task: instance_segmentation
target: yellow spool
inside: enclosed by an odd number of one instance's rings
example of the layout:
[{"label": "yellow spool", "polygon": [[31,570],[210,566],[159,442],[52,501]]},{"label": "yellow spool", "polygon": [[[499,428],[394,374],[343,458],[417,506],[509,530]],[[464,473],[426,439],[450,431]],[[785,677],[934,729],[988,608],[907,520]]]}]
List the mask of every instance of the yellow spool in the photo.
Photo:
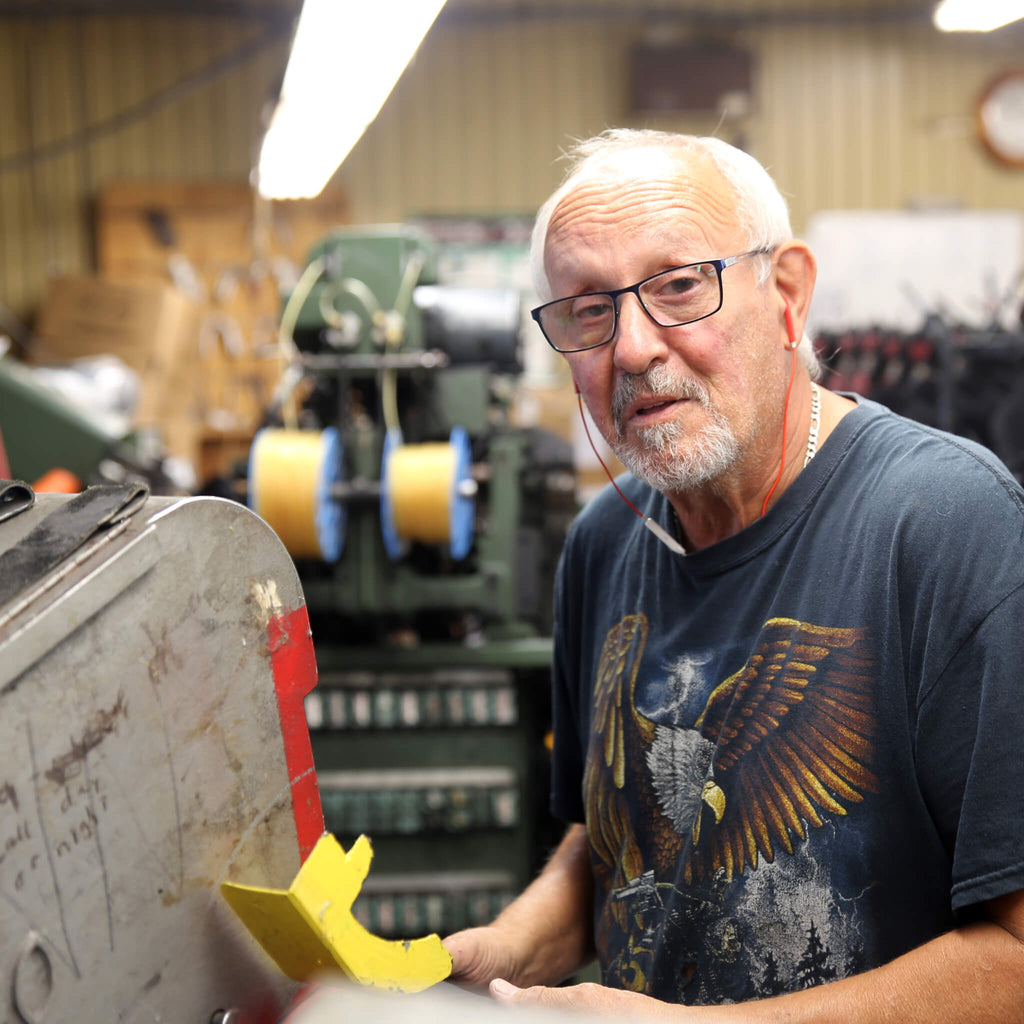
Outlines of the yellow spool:
[{"label": "yellow spool", "polygon": [[334,562],[339,557],[343,538],[342,512],[329,493],[330,484],[340,475],[340,457],[337,431],[331,428],[320,433],[305,431],[266,428],[257,433],[250,452],[248,482],[248,505],[274,530],[293,558],[319,558]]},{"label": "yellow spool", "polygon": [[474,535],[475,483],[472,478],[471,444],[467,431],[458,425],[451,430],[448,442],[403,445],[398,430],[387,431],[382,455],[380,515],[383,545],[391,558],[396,561],[405,555],[408,542],[447,546],[450,556],[457,561],[465,558],[471,550]]},{"label": "yellow spool", "polygon": [[406,540],[435,544],[448,543],[451,526],[451,503],[455,488],[457,453],[453,446],[446,442],[401,446],[391,453],[388,469],[388,488],[390,493],[394,528],[397,535]]}]

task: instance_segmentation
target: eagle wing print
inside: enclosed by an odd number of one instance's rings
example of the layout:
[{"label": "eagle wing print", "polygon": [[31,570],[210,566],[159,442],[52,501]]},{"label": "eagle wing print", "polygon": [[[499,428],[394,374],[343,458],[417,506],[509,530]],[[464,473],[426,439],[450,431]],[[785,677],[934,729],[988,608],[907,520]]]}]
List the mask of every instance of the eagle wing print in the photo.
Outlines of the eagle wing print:
[{"label": "eagle wing print", "polygon": [[772,862],[778,847],[793,853],[793,838],[806,839],[806,825],[821,827],[823,813],[845,816],[848,805],[862,801],[864,792],[877,792],[878,781],[869,768],[872,756],[874,661],[867,646],[865,630],[821,627],[777,617],[765,623],[757,645],[744,667],[715,688],[695,726],[705,738],[718,746],[692,829],[692,853],[686,868],[686,881],[710,877],[723,868],[727,878],[757,866],[759,855]]},{"label": "eagle wing print", "polygon": [[635,778],[636,759],[649,743],[655,724],[635,711],[634,696],[636,677],[647,636],[648,622],[644,614],[628,615],[609,631],[602,649],[593,695],[592,747],[587,758],[584,780],[587,826],[596,867],[600,873],[616,877],[615,885],[643,873],[642,859],[635,843],[630,808],[635,806],[638,795],[636,783],[650,796],[650,788]]}]

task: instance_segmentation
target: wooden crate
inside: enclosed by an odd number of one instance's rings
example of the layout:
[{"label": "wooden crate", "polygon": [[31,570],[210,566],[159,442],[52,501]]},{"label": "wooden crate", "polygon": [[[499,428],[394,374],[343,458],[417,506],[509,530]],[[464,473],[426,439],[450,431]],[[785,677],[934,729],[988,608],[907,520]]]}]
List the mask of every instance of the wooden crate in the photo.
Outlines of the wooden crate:
[{"label": "wooden crate", "polygon": [[263,200],[245,183],[120,182],[105,187],[96,206],[97,267],[108,278],[129,282],[174,283],[199,307],[200,325],[194,353],[196,394],[182,397],[181,415],[189,403],[199,420],[194,461],[200,482],[229,470],[258,427],[281,373],[276,344],[283,289],[288,290],[304,267],[309,249],[332,229],[347,222],[347,203],[339,191],[328,192],[313,200],[273,202]]}]

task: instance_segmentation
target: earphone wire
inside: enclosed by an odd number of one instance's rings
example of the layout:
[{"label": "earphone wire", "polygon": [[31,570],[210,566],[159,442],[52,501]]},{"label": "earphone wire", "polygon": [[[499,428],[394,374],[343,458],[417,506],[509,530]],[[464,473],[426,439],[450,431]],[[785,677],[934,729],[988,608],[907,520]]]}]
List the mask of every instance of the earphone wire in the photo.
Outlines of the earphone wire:
[{"label": "earphone wire", "polygon": [[594,454],[617,494],[630,509],[638,515],[645,527],[652,533],[676,555],[686,555],[687,551],[683,545],[655,520],[650,516],[643,513],[626,496],[618,485],[598,451],[592,439],[583,409],[580,393],[577,388],[577,397],[580,414],[586,436]]},{"label": "earphone wire", "polygon": [[577,389],[576,395],[581,419],[588,442],[595,456],[615,490],[625,503],[642,519],[646,518],[642,512],[629,500],[618,485],[598,451],[593,441],[582,405],[582,398],[580,393]]}]

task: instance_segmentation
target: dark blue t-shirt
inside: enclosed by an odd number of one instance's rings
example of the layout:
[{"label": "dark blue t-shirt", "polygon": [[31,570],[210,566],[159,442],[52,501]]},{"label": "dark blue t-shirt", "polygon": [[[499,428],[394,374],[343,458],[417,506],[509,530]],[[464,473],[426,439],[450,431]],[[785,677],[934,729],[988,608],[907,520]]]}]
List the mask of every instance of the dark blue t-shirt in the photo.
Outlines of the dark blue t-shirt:
[{"label": "dark blue t-shirt", "polygon": [[[557,817],[587,823],[595,878],[594,929],[605,982],[683,1004],[739,1001],[799,989],[878,966],[955,926],[977,903],[1024,887],[1024,495],[994,456],[972,443],[918,425],[862,399],[767,515],[733,537],[684,557],[672,554],[609,487],[581,513],[570,534],[559,571],[554,685],[555,751],[552,808]],[[627,475],[620,484],[637,506],[671,531],[671,509],[662,495]]]}]

